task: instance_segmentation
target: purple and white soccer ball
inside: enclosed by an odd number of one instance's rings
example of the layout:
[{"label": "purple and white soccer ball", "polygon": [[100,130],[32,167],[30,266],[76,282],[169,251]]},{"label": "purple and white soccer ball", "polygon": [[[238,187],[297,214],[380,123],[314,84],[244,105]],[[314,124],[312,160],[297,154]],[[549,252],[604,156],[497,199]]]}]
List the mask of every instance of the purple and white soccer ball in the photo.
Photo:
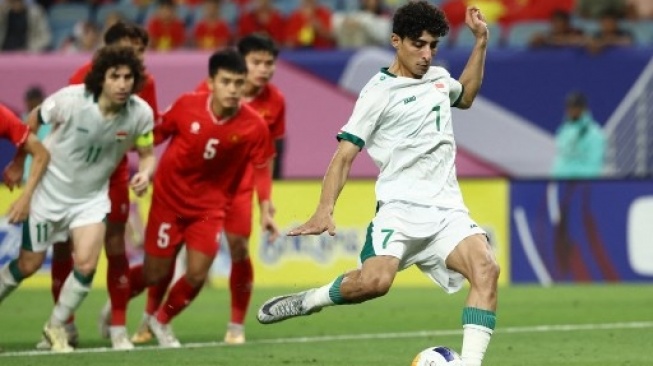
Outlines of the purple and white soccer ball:
[{"label": "purple and white soccer ball", "polygon": [[424,350],[417,355],[410,366],[463,366],[462,360],[456,351],[448,347],[442,346],[435,346]]}]

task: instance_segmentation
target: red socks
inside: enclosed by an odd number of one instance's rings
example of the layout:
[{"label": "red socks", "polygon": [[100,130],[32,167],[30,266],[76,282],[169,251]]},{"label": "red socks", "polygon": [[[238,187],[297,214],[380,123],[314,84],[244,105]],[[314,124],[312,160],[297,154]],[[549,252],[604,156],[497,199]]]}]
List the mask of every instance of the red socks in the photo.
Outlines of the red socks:
[{"label": "red socks", "polygon": [[231,323],[239,324],[243,324],[247,311],[251,297],[253,280],[253,270],[250,257],[244,258],[244,260],[232,263],[230,278],[231,304]]},{"label": "red socks", "polygon": [[130,298],[134,298],[144,291],[146,287],[142,264],[140,264],[130,268],[129,271],[130,296]]},{"label": "red socks", "polygon": [[107,284],[111,305],[111,326],[124,326],[126,323],[126,310],[130,297],[129,264],[125,253],[123,254],[108,256]]},{"label": "red socks", "polygon": [[188,282],[185,276],[183,276],[177,281],[171,289],[166,302],[159,309],[156,314],[157,321],[162,324],[167,324],[191,303],[199,293],[202,287],[202,285],[195,288]]},{"label": "red socks", "polygon": [[174,261],[170,271],[169,275],[162,281],[157,285],[148,287],[146,305],[145,312],[150,315],[155,314],[162,302],[173,278],[175,271],[175,265],[176,261]]}]

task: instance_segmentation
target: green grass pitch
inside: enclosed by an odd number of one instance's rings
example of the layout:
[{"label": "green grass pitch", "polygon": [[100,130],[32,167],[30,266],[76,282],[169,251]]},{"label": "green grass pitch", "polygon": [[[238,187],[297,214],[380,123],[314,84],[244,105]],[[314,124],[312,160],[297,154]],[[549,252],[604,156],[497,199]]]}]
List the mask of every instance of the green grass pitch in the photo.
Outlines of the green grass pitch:
[{"label": "green grass pitch", "polygon": [[[361,305],[333,307],[311,316],[266,326],[258,324],[253,316],[256,309],[267,297],[299,289],[256,289],[246,329],[248,344],[240,346],[226,346],[221,343],[229,313],[228,292],[223,288],[207,288],[187,310],[173,322],[176,335],[186,347],[178,350],[160,350],[152,344],[130,352],[114,352],[107,349],[109,342],[99,337],[96,325],[99,310],[106,299],[106,292],[94,289],[78,313],[76,321],[80,330],[81,352],[65,355],[34,355],[34,346],[40,336],[40,331],[52,308],[49,292],[44,289],[19,289],[0,306],[0,365],[96,366],[137,365],[173,366],[256,365],[282,366],[295,365],[336,366],[385,365],[408,366],[419,351],[432,345],[446,345],[460,351],[462,338],[460,321],[466,290],[450,296],[434,287],[418,288],[395,288],[385,297]],[[500,296],[497,327],[483,366],[546,366],[653,365],[653,285],[636,285],[569,285],[544,288],[533,286],[513,286],[500,289]],[[139,321],[144,302],[141,297],[130,305],[129,326],[132,331]]]}]

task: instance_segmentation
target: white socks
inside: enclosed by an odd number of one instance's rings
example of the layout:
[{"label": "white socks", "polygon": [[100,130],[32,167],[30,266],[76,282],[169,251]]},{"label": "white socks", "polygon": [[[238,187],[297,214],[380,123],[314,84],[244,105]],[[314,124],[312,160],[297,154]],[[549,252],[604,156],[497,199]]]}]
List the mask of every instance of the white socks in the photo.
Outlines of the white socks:
[{"label": "white socks", "polygon": [[55,306],[50,319],[50,324],[57,325],[61,325],[65,324],[68,318],[72,315],[82,302],[90,290],[90,282],[87,284],[83,284],[77,277],[74,270],[68,276],[61,290],[59,300]]},{"label": "white socks", "polygon": [[9,263],[0,269],[0,303],[18,286],[18,282],[16,281],[9,268]]},{"label": "white socks", "polygon": [[474,324],[464,324],[463,342],[461,356],[461,357],[465,366],[481,366],[483,358],[489,343],[493,331],[486,327]]},{"label": "white socks", "polygon": [[304,304],[309,310],[322,308],[326,306],[330,306],[335,304],[332,300],[329,293],[330,293],[331,288],[335,281],[324,286],[307,291],[306,296],[304,300]]}]

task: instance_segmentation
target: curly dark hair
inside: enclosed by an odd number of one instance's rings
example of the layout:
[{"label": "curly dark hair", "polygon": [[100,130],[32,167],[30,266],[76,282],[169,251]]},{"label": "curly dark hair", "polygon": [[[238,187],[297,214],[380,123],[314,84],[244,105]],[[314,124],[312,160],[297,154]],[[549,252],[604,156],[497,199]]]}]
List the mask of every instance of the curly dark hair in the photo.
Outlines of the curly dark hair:
[{"label": "curly dark hair", "polygon": [[402,39],[407,38],[415,40],[422,36],[424,30],[435,37],[444,37],[449,31],[449,24],[443,11],[424,0],[411,1],[400,7],[396,11],[393,17],[393,27],[392,32],[396,34]]},{"label": "curly dark hair", "polygon": [[149,36],[146,30],[134,23],[119,21],[107,29],[104,35],[104,41],[105,45],[112,45],[125,38],[128,38],[134,40],[139,40],[145,46],[147,46],[149,42]]},{"label": "curly dark hair", "polygon": [[104,46],[95,52],[92,62],[92,67],[84,79],[86,90],[92,93],[96,98],[102,92],[107,70],[114,67],[125,66],[129,67],[133,75],[134,81],[134,85],[132,93],[138,93],[142,88],[144,84],[146,76],[143,64],[131,47],[125,46],[111,45],[113,46]]}]

